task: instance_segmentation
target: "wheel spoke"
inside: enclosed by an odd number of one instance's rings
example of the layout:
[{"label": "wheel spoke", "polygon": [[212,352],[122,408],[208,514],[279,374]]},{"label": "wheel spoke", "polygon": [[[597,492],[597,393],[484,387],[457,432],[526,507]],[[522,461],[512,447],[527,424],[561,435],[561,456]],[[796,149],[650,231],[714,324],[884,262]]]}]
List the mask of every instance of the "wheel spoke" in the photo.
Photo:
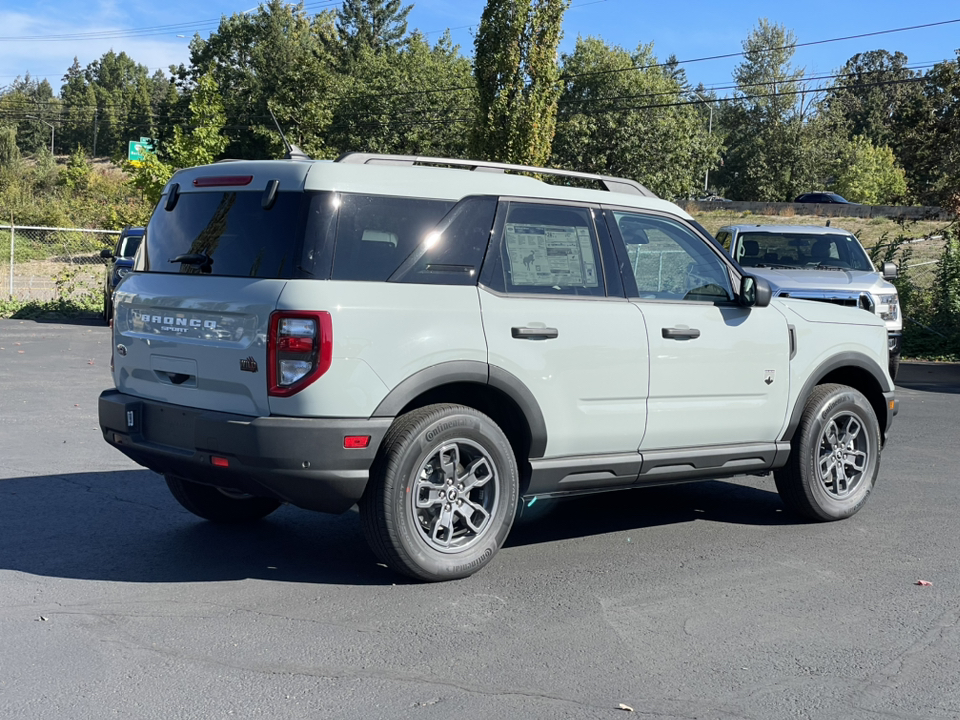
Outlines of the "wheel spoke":
[{"label": "wheel spoke", "polygon": [[865,470],[867,462],[867,453],[862,451],[851,451],[844,454],[844,462],[857,473],[861,473]]},{"label": "wheel spoke", "polygon": [[861,433],[862,427],[861,423],[854,417],[850,417],[844,430],[840,443],[845,448],[852,448],[853,445],[856,439]]},{"label": "wheel spoke", "polygon": [[457,469],[460,463],[460,450],[459,445],[455,443],[442,446],[439,450],[439,458],[441,470],[446,481],[456,482],[457,477]]},{"label": "wheel spoke", "polygon": [[[456,510],[463,518],[468,527],[475,533],[479,533],[482,529],[489,519],[490,515],[483,507],[465,498],[462,505],[458,506]],[[475,521],[479,515],[479,522]]]},{"label": "wheel spoke", "polygon": [[432,539],[437,543],[445,547],[449,547],[453,539],[454,531],[454,513],[451,505],[445,505],[441,510],[433,526]]},{"label": "wheel spoke", "polygon": [[[443,488],[432,483],[424,479],[418,479],[415,488],[415,501],[416,507],[421,509],[433,507],[438,504],[442,504],[444,500],[443,495]],[[424,497],[424,491],[426,491],[426,497]]]},{"label": "wheel spoke", "polygon": [[489,462],[486,457],[481,457],[472,463],[466,471],[460,481],[464,486],[462,492],[465,494],[476,488],[484,486],[493,476]]}]

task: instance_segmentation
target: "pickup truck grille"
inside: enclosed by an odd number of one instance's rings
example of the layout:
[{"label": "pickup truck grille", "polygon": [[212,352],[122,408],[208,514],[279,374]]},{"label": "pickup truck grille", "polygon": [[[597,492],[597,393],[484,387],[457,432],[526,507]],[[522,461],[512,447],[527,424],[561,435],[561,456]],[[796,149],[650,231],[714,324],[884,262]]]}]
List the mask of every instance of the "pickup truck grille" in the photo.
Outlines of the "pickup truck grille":
[{"label": "pickup truck grille", "polygon": [[778,296],[811,300],[830,303],[848,307],[858,307],[873,312],[874,310],[874,302],[868,293],[836,293],[814,292],[805,291],[803,292],[781,292]]}]

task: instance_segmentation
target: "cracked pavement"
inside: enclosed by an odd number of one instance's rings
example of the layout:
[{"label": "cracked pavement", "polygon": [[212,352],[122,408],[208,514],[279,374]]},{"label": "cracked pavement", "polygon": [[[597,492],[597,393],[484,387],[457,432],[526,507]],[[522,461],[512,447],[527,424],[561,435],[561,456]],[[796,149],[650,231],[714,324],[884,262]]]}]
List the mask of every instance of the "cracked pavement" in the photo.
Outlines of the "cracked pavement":
[{"label": "cracked pavement", "polygon": [[108,328],[0,319],[0,718],[418,718],[617,718],[621,702],[635,709],[633,717],[652,719],[835,720],[960,718],[960,524],[956,480],[960,372],[935,372],[925,365],[904,365],[900,408],[875,490],[863,511],[843,523],[805,524],[787,515],[769,478],[749,477],[535,504],[523,516],[493,564],[470,579],[444,584],[415,585],[383,569],[364,543],[357,515],[327,516],[285,507],[251,528],[217,527],[190,516],[171,497],[160,477],[135,465],[102,442],[96,422],[96,395],[110,384]]}]

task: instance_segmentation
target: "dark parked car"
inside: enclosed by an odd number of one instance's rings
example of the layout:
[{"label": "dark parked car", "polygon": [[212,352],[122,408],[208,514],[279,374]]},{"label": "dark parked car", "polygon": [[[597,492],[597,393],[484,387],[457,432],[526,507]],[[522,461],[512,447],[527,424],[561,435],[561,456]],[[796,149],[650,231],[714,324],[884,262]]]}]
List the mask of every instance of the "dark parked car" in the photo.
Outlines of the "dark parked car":
[{"label": "dark parked car", "polygon": [[106,248],[99,253],[101,257],[109,260],[106,270],[104,284],[104,298],[102,318],[108,324],[113,314],[112,296],[114,290],[121,279],[132,269],[134,257],[143,238],[144,228],[127,226],[123,229],[113,250]]},{"label": "dark parked car", "polygon": [[802,194],[796,198],[794,202],[799,203],[841,204],[857,204],[852,203],[836,193],[819,191],[821,192],[810,192]]}]

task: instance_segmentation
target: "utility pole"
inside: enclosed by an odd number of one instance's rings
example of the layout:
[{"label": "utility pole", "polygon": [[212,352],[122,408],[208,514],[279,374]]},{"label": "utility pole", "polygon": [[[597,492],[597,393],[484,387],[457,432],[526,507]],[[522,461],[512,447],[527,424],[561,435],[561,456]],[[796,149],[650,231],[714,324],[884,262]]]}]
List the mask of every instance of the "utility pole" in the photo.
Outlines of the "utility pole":
[{"label": "utility pole", "polygon": [[96,157],[97,144],[98,124],[98,109],[99,108],[95,107],[94,118],[93,136],[92,151],[92,157]]},{"label": "utility pole", "polygon": [[46,121],[39,117],[35,116],[29,116],[28,114],[27,118],[36,120],[43,123],[51,128],[51,142],[50,146],[51,156],[54,156],[54,151],[55,125]]},{"label": "utility pole", "polygon": [[[708,133],[708,137],[712,137],[712,135],[713,103],[695,91],[690,90],[694,95],[709,106],[709,110]],[[707,165],[705,172],[704,191],[708,191],[709,183],[709,165]]]}]

